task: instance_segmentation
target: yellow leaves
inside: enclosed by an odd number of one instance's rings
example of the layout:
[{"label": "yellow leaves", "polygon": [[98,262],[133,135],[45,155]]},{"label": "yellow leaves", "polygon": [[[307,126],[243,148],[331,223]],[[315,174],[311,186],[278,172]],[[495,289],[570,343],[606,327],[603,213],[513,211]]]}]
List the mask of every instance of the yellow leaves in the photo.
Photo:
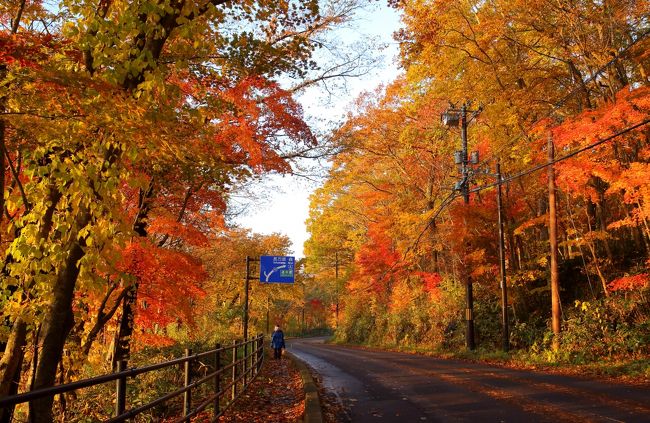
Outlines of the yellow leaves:
[{"label": "yellow leaves", "polygon": [[393,285],[389,305],[389,309],[394,313],[400,313],[413,306],[413,302],[414,298],[417,294],[409,285],[405,279],[398,281]]},{"label": "yellow leaves", "polygon": [[527,229],[529,229],[538,226],[546,225],[548,220],[548,216],[549,215],[545,214],[540,216],[529,219],[523,223],[518,226],[514,231],[514,235],[523,235]]}]

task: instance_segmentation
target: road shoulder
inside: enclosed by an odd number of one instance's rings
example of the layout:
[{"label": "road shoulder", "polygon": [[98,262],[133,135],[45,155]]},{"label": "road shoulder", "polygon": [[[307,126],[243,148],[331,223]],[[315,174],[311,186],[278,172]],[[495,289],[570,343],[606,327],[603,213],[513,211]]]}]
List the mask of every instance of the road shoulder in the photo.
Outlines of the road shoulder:
[{"label": "road shoulder", "polygon": [[303,421],[306,423],[323,423],[323,419],[318,389],[306,364],[295,356],[285,350],[285,355],[291,359],[294,363],[302,378],[305,395],[305,408]]}]

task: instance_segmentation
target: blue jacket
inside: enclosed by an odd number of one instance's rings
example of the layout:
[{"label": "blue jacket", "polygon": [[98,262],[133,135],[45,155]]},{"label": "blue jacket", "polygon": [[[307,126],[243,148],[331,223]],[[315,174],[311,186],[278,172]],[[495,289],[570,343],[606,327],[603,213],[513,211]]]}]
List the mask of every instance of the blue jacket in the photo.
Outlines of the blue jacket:
[{"label": "blue jacket", "polygon": [[274,331],[271,337],[271,344],[272,348],[276,349],[281,348],[285,348],[284,334],[283,334],[282,330],[276,330],[278,331]]}]

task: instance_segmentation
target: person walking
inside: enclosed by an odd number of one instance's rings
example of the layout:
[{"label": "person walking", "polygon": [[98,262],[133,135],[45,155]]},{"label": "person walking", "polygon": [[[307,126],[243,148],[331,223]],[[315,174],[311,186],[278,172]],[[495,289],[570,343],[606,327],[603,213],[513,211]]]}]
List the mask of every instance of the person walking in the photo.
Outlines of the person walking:
[{"label": "person walking", "polygon": [[276,325],[273,333],[271,337],[271,346],[274,350],[274,359],[281,359],[282,351],[285,347],[284,335],[280,327]]}]

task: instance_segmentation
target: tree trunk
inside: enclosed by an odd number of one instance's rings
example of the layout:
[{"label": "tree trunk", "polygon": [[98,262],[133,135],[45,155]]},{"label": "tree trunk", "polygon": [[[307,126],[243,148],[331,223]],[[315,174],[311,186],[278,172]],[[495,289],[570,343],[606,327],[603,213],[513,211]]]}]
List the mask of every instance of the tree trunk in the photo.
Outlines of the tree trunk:
[{"label": "tree trunk", "polygon": [[[607,289],[607,281],[602,272],[600,266],[598,262],[598,258],[596,252],[595,241],[587,240],[586,244],[590,251],[593,263],[595,267],[605,296],[609,296],[609,293]],[[590,218],[587,211],[587,223],[590,234],[592,231],[592,226],[591,228]]]},{"label": "tree trunk", "polygon": [[[0,362],[0,397],[17,394],[25,346],[27,342],[27,323],[19,316],[13,325],[11,334],[7,343],[4,353]],[[7,423],[11,421],[13,412],[13,407],[8,407],[0,410],[0,423]]]},{"label": "tree trunk", "polygon": [[[134,316],[139,284],[137,279],[133,286],[129,288],[124,297],[122,311],[115,349],[113,356],[112,367],[115,370],[119,361],[128,361],[130,354],[130,346],[132,338],[134,325]],[[133,230],[141,237],[147,237],[147,218],[154,193],[154,178],[152,178],[146,191],[140,190],[139,201],[139,208],[133,224]]]},{"label": "tree trunk", "polygon": [[[0,119],[0,187],[2,195],[0,195],[0,224],[2,221],[2,217],[4,214],[5,204],[4,200],[5,182],[5,161],[4,152],[6,148],[5,143],[5,123],[3,119]],[[3,76],[4,72],[3,67],[0,67],[0,78],[4,79]],[[2,231],[0,231],[0,243],[2,240]],[[0,110],[4,109],[4,107],[0,106]]]},{"label": "tree trunk", "polygon": [[116,336],[115,348],[112,359],[112,367],[114,371],[117,369],[117,363],[120,361],[128,361],[130,354],[130,348],[134,325],[134,308],[137,300],[138,284],[137,281],[133,286],[129,288],[123,300],[122,312],[117,337]]},{"label": "tree trunk", "polygon": [[[64,265],[57,278],[53,291],[53,300],[48,310],[43,317],[42,338],[43,342],[41,357],[38,365],[34,382],[34,389],[52,386],[56,380],[57,369],[62,356],[65,341],[74,324],[74,317],[72,307],[72,302],[74,298],[74,290],[79,273],[79,262],[84,256],[85,241],[76,237],[71,237],[74,241]],[[30,421],[36,423],[52,422],[52,397],[47,397],[30,402]],[[78,222],[78,230],[87,226],[91,219],[90,211],[84,211]]]},{"label": "tree trunk", "polygon": [[100,332],[111,319],[119,307],[120,304],[128,292],[124,289],[117,297],[112,307],[106,312],[106,307],[107,303],[115,289],[115,285],[113,285],[106,294],[102,302],[98,311],[92,327],[82,345],[82,353],[84,357],[88,357],[92,345]]},{"label": "tree trunk", "polygon": [[582,112],[583,108],[590,109],[592,107],[590,98],[590,94],[581,72],[575,65],[572,61],[568,61],[569,70],[571,74],[574,79],[574,83],[579,84],[582,95],[582,100],[579,106],[579,112]]}]

